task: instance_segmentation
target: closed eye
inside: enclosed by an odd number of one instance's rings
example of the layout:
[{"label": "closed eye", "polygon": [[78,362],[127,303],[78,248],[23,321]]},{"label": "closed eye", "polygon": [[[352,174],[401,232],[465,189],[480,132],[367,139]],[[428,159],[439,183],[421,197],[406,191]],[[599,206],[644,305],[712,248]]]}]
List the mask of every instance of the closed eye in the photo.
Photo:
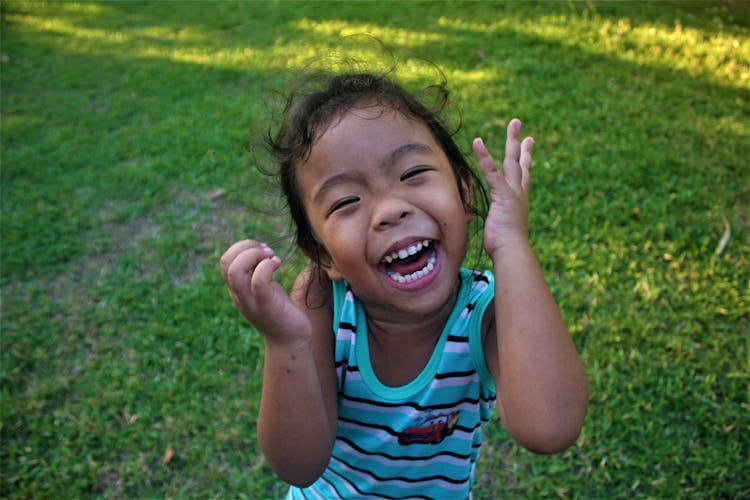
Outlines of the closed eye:
[{"label": "closed eye", "polygon": [[401,181],[405,181],[409,179],[424,173],[432,170],[432,167],[421,165],[410,168],[403,173],[400,178]]},{"label": "closed eye", "polygon": [[332,215],[333,213],[359,201],[358,197],[351,196],[340,199],[333,203],[333,204],[329,209],[327,215],[328,216]]}]

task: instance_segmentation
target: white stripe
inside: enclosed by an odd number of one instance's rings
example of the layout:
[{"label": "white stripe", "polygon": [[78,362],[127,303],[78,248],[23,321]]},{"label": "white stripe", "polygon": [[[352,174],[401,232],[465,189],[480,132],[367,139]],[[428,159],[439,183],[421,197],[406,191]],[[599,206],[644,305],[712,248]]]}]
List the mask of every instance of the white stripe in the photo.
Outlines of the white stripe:
[{"label": "white stripe", "polygon": [[368,434],[372,436],[381,441],[389,441],[394,439],[392,435],[385,431],[378,429],[360,425],[352,422],[338,421],[338,427],[344,429],[350,429],[362,433]]},{"label": "white stripe", "polygon": [[[357,370],[353,371],[347,372],[346,377],[347,387],[351,381],[356,381],[361,382],[362,380],[361,375],[359,370]],[[361,394],[362,390],[363,389],[359,388],[355,391]],[[365,387],[363,383],[363,387],[367,388]]]},{"label": "white stripe", "polygon": [[438,479],[413,483],[398,479],[385,479],[381,481],[377,480],[369,475],[365,473],[352,469],[342,462],[334,457],[332,457],[332,461],[352,475],[357,477],[362,481],[370,485],[370,487],[377,485],[379,489],[384,486],[388,486],[408,490],[412,490],[416,489],[423,490],[430,486],[447,490],[462,490],[466,488],[468,480],[458,484]]},{"label": "white stripe", "polygon": [[[386,414],[407,415],[409,419],[414,421],[423,416],[431,410],[418,410],[408,406],[384,407],[365,402],[348,400],[349,399],[341,398],[339,403],[342,407],[354,410],[359,410],[371,412],[376,412],[380,414]],[[431,411],[435,413],[447,413],[455,411],[465,411],[475,413],[478,405],[470,402],[462,402],[461,404],[452,407]]]},{"label": "white stripe", "polygon": [[350,330],[346,328],[339,328],[337,333],[336,342],[344,342],[353,343],[355,338],[355,334]]},{"label": "white stripe", "polygon": [[382,456],[365,454],[353,448],[347,443],[337,439],[337,445],[340,450],[346,454],[371,463],[376,462],[385,467],[401,467],[405,468],[432,467],[437,463],[441,463],[461,468],[466,467],[466,461],[463,459],[446,455],[441,455],[428,459],[418,460],[396,459],[390,459]]},{"label": "white stripe", "polygon": [[470,353],[469,342],[454,342],[450,341],[445,344],[443,351],[445,353],[465,354]]},{"label": "white stripe", "polygon": [[317,485],[317,489],[324,485],[327,491],[317,491],[315,492],[322,496],[318,497],[322,500],[326,500],[339,497],[339,495],[334,485],[336,481],[336,477],[329,477],[334,475],[330,469],[327,469],[324,474],[313,486]]},{"label": "white stripe", "polygon": [[[348,479],[338,472],[334,470],[329,467],[329,471],[338,478],[337,484],[344,487],[349,491],[350,497],[361,497],[362,494],[357,491],[352,485]],[[339,498],[339,495],[332,493],[331,498]]]}]

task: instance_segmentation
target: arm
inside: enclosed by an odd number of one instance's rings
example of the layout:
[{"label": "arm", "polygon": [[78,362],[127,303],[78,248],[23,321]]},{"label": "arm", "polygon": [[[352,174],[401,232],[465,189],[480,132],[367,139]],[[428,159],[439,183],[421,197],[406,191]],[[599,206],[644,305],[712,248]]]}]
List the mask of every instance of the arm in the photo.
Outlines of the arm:
[{"label": "arm", "polygon": [[336,378],[333,360],[333,337],[331,327],[330,283],[321,283],[316,279],[311,279],[311,270],[307,269],[299,275],[290,296],[271,278],[281,263],[270,248],[251,240],[245,240],[230,247],[221,259],[222,273],[234,302],[243,314],[262,334],[265,345],[263,386],[258,426],[258,439],[267,460],[280,478],[296,486],[307,486],[317,479],[328,464],[333,446],[337,416],[336,401]]},{"label": "arm", "polygon": [[496,169],[494,161],[480,139],[475,140],[474,149],[491,191],[491,203],[484,232],[484,246],[493,262],[496,275],[494,309],[488,311],[490,316],[485,346],[487,360],[498,391],[498,410],[510,434],[523,445],[533,451],[544,453],[558,452],[573,444],[579,435],[587,407],[588,389],[581,362],[529,243],[527,234],[529,173],[533,141],[530,137],[520,142],[520,121],[514,120],[509,123],[503,174]]}]

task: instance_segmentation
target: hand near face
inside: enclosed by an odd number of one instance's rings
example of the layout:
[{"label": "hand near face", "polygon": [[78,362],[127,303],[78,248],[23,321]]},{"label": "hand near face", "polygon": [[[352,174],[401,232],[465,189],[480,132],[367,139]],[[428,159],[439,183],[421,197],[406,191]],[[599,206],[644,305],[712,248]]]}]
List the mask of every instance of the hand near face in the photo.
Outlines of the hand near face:
[{"label": "hand near face", "polygon": [[309,338],[311,331],[310,323],[307,317],[297,308],[281,285],[273,280],[273,275],[281,265],[281,261],[267,245],[249,239],[234,243],[220,259],[222,276],[229,290],[232,300],[241,312],[263,335],[266,341],[281,343],[292,342]]},{"label": "hand near face", "polygon": [[530,136],[520,141],[521,122],[514,118],[508,125],[502,173],[497,167],[493,158],[480,138],[474,139],[473,148],[484,176],[490,189],[490,204],[484,230],[484,247],[490,257],[505,246],[517,241],[526,241],[528,236],[528,213],[529,209],[528,194],[530,182],[530,169],[532,165],[532,150],[534,142]]}]

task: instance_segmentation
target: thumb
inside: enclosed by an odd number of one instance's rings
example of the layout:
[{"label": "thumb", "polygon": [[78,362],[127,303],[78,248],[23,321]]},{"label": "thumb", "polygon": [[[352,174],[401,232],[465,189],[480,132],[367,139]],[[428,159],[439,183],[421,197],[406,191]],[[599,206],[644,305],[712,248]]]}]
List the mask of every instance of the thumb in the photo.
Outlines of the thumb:
[{"label": "thumb", "polygon": [[251,278],[250,286],[252,294],[257,297],[259,301],[264,302],[268,300],[273,292],[273,275],[279,268],[281,264],[281,259],[276,256],[271,256],[259,262],[254,271]]}]

